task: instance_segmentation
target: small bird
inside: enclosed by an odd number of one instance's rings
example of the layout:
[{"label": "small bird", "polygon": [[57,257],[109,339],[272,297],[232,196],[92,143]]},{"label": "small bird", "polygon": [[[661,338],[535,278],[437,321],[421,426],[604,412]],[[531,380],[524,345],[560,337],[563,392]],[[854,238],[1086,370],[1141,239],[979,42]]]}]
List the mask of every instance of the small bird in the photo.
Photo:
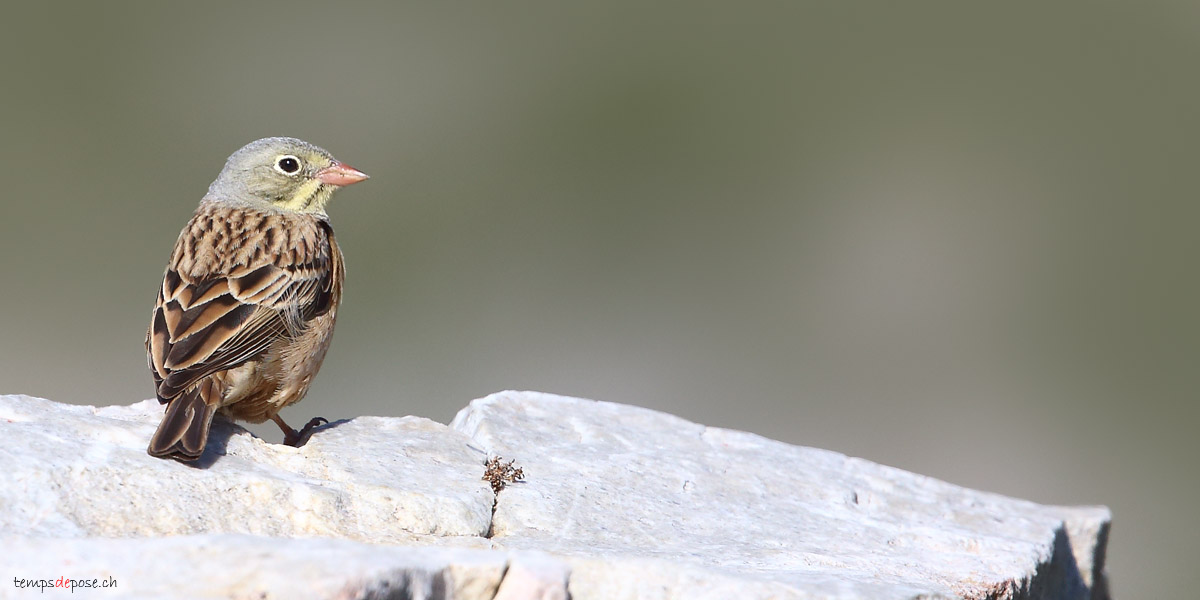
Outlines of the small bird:
[{"label": "small bird", "polygon": [[271,419],[284,431],[284,443],[298,447],[324,419],[316,417],[298,432],[280,419],[279,410],[303,399],[330,346],[344,278],[343,259],[325,208],[335,189],[365,180],[368,175],[336,160],[328,151],[295,138],[274,137],[254,141],[232,154],[177,240],[164,275],[146,339],[148,361],[160,403],[166,404],[165,414],[147,449],[151,456],[193,461],[203,454],[214,413],[256,423]]}]

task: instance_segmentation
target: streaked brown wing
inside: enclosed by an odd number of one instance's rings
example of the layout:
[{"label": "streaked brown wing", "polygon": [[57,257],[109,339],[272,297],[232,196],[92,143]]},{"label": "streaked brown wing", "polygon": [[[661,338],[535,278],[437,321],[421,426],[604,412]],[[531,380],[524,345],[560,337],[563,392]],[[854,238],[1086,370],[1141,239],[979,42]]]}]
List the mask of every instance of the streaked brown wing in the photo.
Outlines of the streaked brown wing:
[{"label": "streaked brown wing", "polygon": [[[236,224],[249,221],[250,229],[229,231],[227,214],[197,214],[179,239],[172,263],[165,273],[147,337],[148,362],[153,373],[160,401],[169,400],[210,374],[235,367],[260,356],[279,338],[300,336],[311,319],[328,311],[340,268],[333,256],[328,227],[324,222],[313,230],[317,238],[284,252],[257,251],[264,243],[287,235],[270,229],[277,224],[267,219],[236,219]],[[194,249],[209,250],[218,256],[209,260],[199,260]],[[225,219],[219,226],[196,221],[200,219]],[[242,257],[246,262],[233,263],[228,257]],[[254,251],[245,251],[248,244]]]}]

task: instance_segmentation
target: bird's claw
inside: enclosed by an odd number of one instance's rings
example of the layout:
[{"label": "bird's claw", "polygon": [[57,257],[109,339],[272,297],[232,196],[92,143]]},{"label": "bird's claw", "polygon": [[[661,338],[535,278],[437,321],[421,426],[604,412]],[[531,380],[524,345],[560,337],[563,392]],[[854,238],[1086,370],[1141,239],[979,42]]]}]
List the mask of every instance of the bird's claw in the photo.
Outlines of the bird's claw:
[{"label": "bird's claw", "polygon": [[303,446],[309,439],[318,427],[329,423],[328,419],[321,417],[314,417],[302,428],[298,431],[290,429],[284,432],[284,444],[295,447]]}]

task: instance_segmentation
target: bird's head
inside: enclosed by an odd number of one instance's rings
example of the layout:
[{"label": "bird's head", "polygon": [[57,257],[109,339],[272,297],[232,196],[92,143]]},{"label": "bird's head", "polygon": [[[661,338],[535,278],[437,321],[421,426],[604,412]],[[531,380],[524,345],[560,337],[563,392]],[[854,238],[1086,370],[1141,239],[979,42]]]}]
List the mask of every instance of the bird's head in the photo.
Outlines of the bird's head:
[{"label": "bird's head", "polygon": [[211,184],[205,197],[206,201],[230,202],[293,212],[324,214],[326,203],[337,188],[359,182],[368,178],[366,174],[337,160],[326,150],[298,139],[283,137],[272,137],[251,142],[230,156],[217,179]]}]

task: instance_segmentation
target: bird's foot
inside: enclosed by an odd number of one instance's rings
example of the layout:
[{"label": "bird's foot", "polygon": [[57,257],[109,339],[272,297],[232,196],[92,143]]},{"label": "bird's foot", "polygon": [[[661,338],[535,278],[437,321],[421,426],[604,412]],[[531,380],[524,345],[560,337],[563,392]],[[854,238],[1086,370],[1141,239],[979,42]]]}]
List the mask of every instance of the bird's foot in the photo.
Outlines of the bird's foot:
[{"label": "bird's foot", "polygon": [[305,426],[298,431],[290,427],[277,415],[271,417],[283,432],[284,436],[283,444],[295,447],[303,446],[309,439],[317,427],[329,423],[328,420],[322,417],[316,417],[307,422]]}]

